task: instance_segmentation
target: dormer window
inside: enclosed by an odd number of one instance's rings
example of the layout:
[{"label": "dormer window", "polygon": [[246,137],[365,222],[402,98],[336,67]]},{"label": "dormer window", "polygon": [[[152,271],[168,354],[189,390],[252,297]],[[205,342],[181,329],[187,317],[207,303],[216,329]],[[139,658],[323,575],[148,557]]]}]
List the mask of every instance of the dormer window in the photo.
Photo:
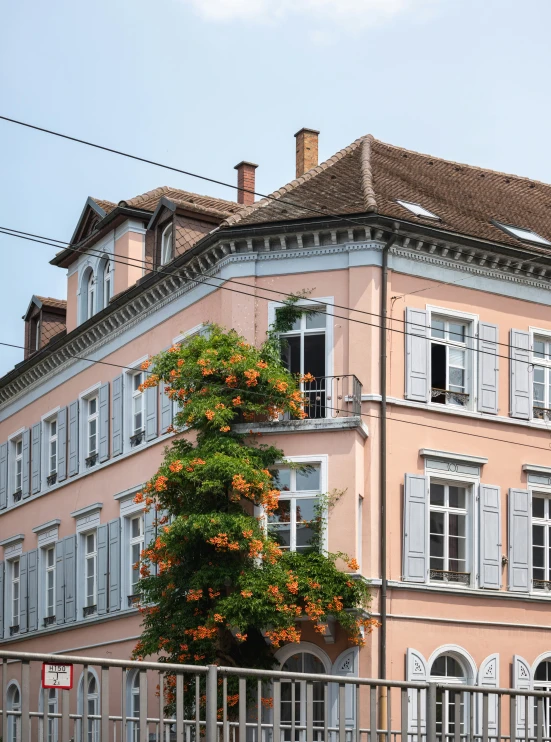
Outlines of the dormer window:
[{"label": "dormer window", "polygon": [[173,258],[173,228],[171,223],[162,231],[161,246],[161,265],[165,265],[169,263]]},{"label": "dormer window", "polygon": [[401,206],[409,211],[418,217],[438,220],[441,218],[429,211],[418,204],[401,200],[395,201]]},{"label": "dormer window", "polygon": [[86,294],[87,319],[92,317],[95,311],[95,278],[93,272],[91,272],[88,278],[86,289],[87,295]]},{"label": "dormer window", "polygon": [[40,349],[40,317],[39,317],[35,320],[34,325],[34,350],[37,351]]},{"label": "dormer window", "polygon": [[538,234],[531,230],[502,223],[495,221],[494,224],[508,234],[520,240],[537,244],[549,246],[551,245],[550,241],[542,237]]}]

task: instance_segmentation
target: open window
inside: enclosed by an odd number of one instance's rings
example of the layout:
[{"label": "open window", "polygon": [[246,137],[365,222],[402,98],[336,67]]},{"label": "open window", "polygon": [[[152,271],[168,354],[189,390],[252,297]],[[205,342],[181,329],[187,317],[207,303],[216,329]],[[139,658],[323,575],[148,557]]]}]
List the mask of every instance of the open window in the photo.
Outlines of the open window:
[{"label": "open window", "polygon": [[472,394],[470,381],[472,361],[468,343],[471,327],[470,323],[453,318],[432,314],[430,332],[430,363],[431,385],[431,402],[439,404],[468,408]]},{"label": "open window", "polygon": [[173,257],[173,227],[171,222],[169,225],[164,228],[161,237],[161,243],[160,264],[163,266],[172,261]]}]

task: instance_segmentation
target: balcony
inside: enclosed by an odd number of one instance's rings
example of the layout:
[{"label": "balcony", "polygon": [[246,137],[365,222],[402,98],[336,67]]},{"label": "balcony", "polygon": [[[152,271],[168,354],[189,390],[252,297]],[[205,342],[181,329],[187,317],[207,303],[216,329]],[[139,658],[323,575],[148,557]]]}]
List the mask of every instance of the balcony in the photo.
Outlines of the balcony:
[{"label": "balcony", "polygon": [[47,478],[47,484],[48,486],[52,486],[56,483],[57,479],[57,472],[52,472]]},{"label": "balcony", "polygon": [[91,454],[85,459],[85,462],[86,468],[91,468],[96,465],[96,464],[98,460],[98,453],[96,452]]},{"label": "balcony", "polygon": [[13,502],[16,503],[21,501],[22,497],[22,490],[20,489],[13,493]]},{"label": "balcony", "polygon": [[301,389],[305,398],[305,411],[309,419],[331,418],[357,416],[361,415],[361,405],[362,385],[354,374],[338,376],[317,377],[313,381],[301,383]]},{"label": "balcony", "polygon": [[470,572],[460,572],[441,570],[431,569],[429,576],[430,580],[448,583],[470,585],[471,577]]},{"label": "balcony", "polygon": [[533,418],[537,420],[541,420],[550,421],[551,419],[551,409],[543,407],[544,406],[534,405],[533,408]]},{"label": "balcony", "polygon": [[46,627],[55,624],[56,619],[55,615],[50,615],[52,616],[48,616],[43,619],[43,626]]},{"label": "balcony", "polygon": [[95,615],[97,612],[97,605],[91,605],[83,608],[83,616],[84,618]]},{"label": "balcony", "polygon": [[137,594],[128,595],[127,597],[128,601],[128,606],[129,608],[138,606],[141,598],[141,594],[137,593]]},{"label": "balcony", "polygon": [[431,390],[431,401],[441,404],[448,404],[463,407],[467,407],[469,402],[470,394],[451,390],[432,387]]},{"label": "balcony", "polygon": [[130,446],[132,447],[136,447],[140,445],[143,441],[145,436],[145,430],[142,429],[130,437]]}]

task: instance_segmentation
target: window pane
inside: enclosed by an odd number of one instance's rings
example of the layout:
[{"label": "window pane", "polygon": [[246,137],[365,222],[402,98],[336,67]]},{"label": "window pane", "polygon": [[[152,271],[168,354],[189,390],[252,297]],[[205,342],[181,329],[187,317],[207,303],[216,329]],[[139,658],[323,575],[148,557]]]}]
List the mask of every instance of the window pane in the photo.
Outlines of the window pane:
[{"label": "window pane", "polygon": [[538,358],[545,358],[545,347],[546,343],[542,340],[534,339],[533,355]]},{"label": "window pane", "polygon": [[139,373],[133,376],[133,388],[135,392],[137,392],[142,382],[142,375],[143,374]]},{"label": "window pane", "polygon": [[95,546],[95,540],[94,535],[95,534],[91,533],[86,535],[86,550],[88,554],[89,554],[95,551],[94,544]]},{"label": "window pane", "polygon": [[139,518],[133,518],[131,522],[132,526],[132,538],[140,537],[141,533],[141,524],[142,520],[140,516]]},{"label": "window pane", "polygon": [[270,537],[274,539],[282,549],[289,549],[291,544],[290,537],[291,534],[289,525],[285,526],[273,525],[269,525],[268,530]]},{"label": "window pane", "polygon": [[56,435],[56,425],[57,427],[56,421],[52,421],[50,424],[50,436],[52,437]]},{"label": "window pane", "polygon": [[52,567],[54,564],[54,549],[48,549],[47,552],[47,563],[48,567]]},{"label": "window pane", "polygon": [[449,339],[455,342],[465,342],[466,327],[463,324],[451,322],[449,324]]},{"label": "window pane", "polygon": [[308,490],[313,491],[318,491],[320,487],[320,466],[312,466],[306,471],[296,470],[296,491],[303,491]]},{"label": "window pane", "polygon": [[94,415],[97,411],[97,400],[98,399],[94,398],[90,400],[89,401],[89,415]]},{"label": "window pane", "polygon": [[296,499],[296,520],[297,524],[304,522],[310,522],[317,516],[316,511],[318,500],[317,498],[309,498],[305,499]]},{"label": "window pane", "polygon": [[436,338],[445,339],[445,321],[435,318],[431,318],[431,333],[432,337]]},{"label": "window pane", "polygon": [[273,513],[268,516],[268,521],[270,524],[275,523],[290,523],[291,507],[291,502],[288,500],[281,500],[280,498],[277,509]]},{"label": "window pane", "polygon": [[454,508],[465,509],[466,505],[466,491],[464,488],[450,485],[449,488],[449,507]]},{"label": "window pane", "polygon": [[325,363],[325,333],[318,335],[308,335],[304,337],[304,373],[309,373],[317,378],[326,376]]},{"label": "window pane", "polygon": [[464,390],[465,386],[465,370],[458,368],[450,367],[449,372],[449,389],[452,391],[460,391]]},{"label": "window pane", "polygon": [[280,491],[290,491],[290,477],[291,473],[290,469],[278,469],[278,476],[277,480]]},{"label": "window pane", "polygon": [[532,502],[532,513],[533,517],[540,518],[545,518],[545,498],[537,497],[533,497]]},{"label": "window pane", "polygon": [[[294,322],[292,328],[290,328],[294,331],[296,331],[300,330],[301,324],[301,317],[298,317]],[[276,313],[278,313],[282,310],[278,309],[277,308]]]},{"label": "window pane", "polygon": [[436,483],[430,483],[430,502],[432,505],[443,506],[444,502],[445,489],[444,485]]},{"label": "window pane", "polygon": [[539,383],[534,378],[533,389],[533,397],[535,403],[541,403],[541,406],[543,406],[545,401],[545,387],[543,383]]},{"label": "window pane", "polygon": [[326,328],[326,313],[322,310],[317,312],[314,314],[305,314],[305,323],[306,329],[311,329]]}]

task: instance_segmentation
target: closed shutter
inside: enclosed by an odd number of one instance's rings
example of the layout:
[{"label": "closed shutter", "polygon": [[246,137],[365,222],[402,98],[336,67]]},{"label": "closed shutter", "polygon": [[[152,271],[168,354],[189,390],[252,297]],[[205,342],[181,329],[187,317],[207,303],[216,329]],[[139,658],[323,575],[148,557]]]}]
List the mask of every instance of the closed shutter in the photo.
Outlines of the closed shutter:
[{"label": "closed shutter", "polygon": [[100,615],[107,613],[107,595],[108,573],[108,526],[105,524],[99,526],[97,530],[97,598],[97,613]]},{"label": "closed shutter", "polygon": [[67,407],[63,407],[58,413],[57,418],[57,481],[59,482],[64,481],[67,477]]},{"label": "closed shutter", "polygon": [[168,431],[168,428],[173,424],[173,401],[166,395],[166,390],[169,385],[162,383],[160,386],[160,408],[161,428],[160,433],[165,435]]},{"label": "closed shutter", "polygon": [[[499,688],[499,653],[494,653],[485,658],[480,666],[478,674],[478,686],[485,688]],[[487,732],[490,737],[496,737],[498,729],[498,696],[491,693],[488,697],[488,727]],[[483,735],[483,696],[479,695],[478,700],[479,708],[478,712],[479,726],[479,734]]]},{"label": "closed shutter", "polygon": [[[408,691],[408,720],[409,732],[413,735],[412,739],[416,742],[421,742],[421,735],[426,732],[426,690],[419,691],[412,689]],[[416,650],[408,648],[406,656],[407,678],[408,682],[427,682],[429,677],[427,662],[422,654]],[[421,697],[418,696],[419,692]]]},{"label": "closed shutter", "polygon": [[122,454],[123,450],[123,375],[113,379],[112,387],[112,457]]},{"label": "closed shutter", "polygon": [[28,552],[28,561],[27,565],[28,571],[28,631],[36,631],[38,627],[38,550],[36,549]]},{"label": "closed shutter", "polygon": [[103,462],[109,459],[109,382],[100,386],[99,393],[99,461]]},{"label": "closed shutter", "polygon": [[38,423],[32,426],[32,430],[31,465],[31,489],[33,495],[39,492],[41,487],[40,475],[41,469],[41,423]]},{"label": "closed shutter", "polygon": [[[156,539],[156,526],[157,514],[153,506],[149,510],[144,512],[144,547],[147,549],[151,543]],[[157,568],[155,564],[151,564],[150,569],[152,575],[157,573]]]},{"label": "closed shutter", "polygon": [[65,610],[65,623],[74,622],[76,619],[76,535],[63,538],[64,550],[64,580],[65,592],[64,596]]},{"label": "closed shutter", "polygon": [[501,589],[502,560],[501,515],[501,502],[500,487],[481,484],[479,490],[479,523],[480,547],[479,587],[490,589]]},{"label": "closed shutter", "polygon": [[79,405],[78,401],[74,401],[68,406],[69,414],[69,433],[68,456],[69,461],[68,472],[69,476],[73,476],[78,473],[79,465],[79,440]]},{"label": "closed shutter", "polygon": [[529,371],[530,367],[530,333],[512,329],[510,333],[510,413],[512,417],[523,419],[530,419],[532,412],[530,407],[531,393],[530,385],[531,375]]},{"label": "closed shutter", "polygon": [[145,399],[146,421],[145,429],[146,431],[146,440],[148,441],[154,439],[158,434],[158,415],[157,411],[158,405],[158,396],[159,392],[157,387],[148,387],[145,391]]},{"label": "closed shutter", "polygon": [[406,308],[406,358],[405,363],[406,383],[405,398],[411,400],[427,402],[429,398],[429,368],[428,311]]},{"label": "closed shutter", "polygon": [[[358,648],[352,648],[342,653],[332,667],[331,674],[343,677],[348,677],[353,678],[358,676]],[[352,684],[345,684],[345,724],[347,729],[356,729],[356,724],[357,713],[356,704],[356,686]],[[333,719],[331,721],[331,726],[335,727],[339,727],[339,706],[338,702],[339,692],[339,686],[336,684],[331,684],[330,688],[332,691],[332,705],[334,709]]]},{"label": "closed shutter", "polygon": [[4,637],[4,562],[0,562],[0,639]]},{"label": "closed shutter", "polygon": [[531,574],[532,532],[531,523],[531,493],[527,490],[509,489],[509,563],[508,567],[509,581],[509,590],[516,592],[529,592],[531,588]]},{"label": "closed shutter", "polygon": [[58,541],[55,545],[56,571],[55,570],[56,612],[56,624],[60,625],[64,623],[65,615],[65,601],[64,597],[65,593],[64,579],[65,581],[64,564],[64,546],[63,541]]},{"label": "closed shutter", "polygon": [[118,518],[109,522],[108,526],[109,530],[109,582],[108,586],[109,594],[109,612],[119,611],[121,606],[121,520]]},{"label": "closed shutter", "polygon": [[28,498],[30,494],[30,433],[29,429],[25,429],[22,435],[22,498]]},{"label": "closed shutter", "polygon": [[412,474],[406,474],[405,479],[404,492],[405,496],[404,513],[403,573],[403,581],[425,582],[427,578],[428,564],[428,477]]},{"label": "closed shutter", "polygon": [[[7,507],[7,493],[8,485],[7,487],[8,477],[8,443],[4,443],[0,445],[0,510]],[[1,629],[0,630],[0,636],[2,636]]]},{"label": "closed shutter", "polygon": [[[532,675],[530,666],[526,660],[518,655],[513,655],[513,687],[517,690],[532,690]],[[533,723],[533,700],[529,698],[528,709],[528,732],[525,731],[526,723],[526,709],[525,696],[516,696],[516,703],[517,727],[516,733],[518,738],[523,739],[530,736]]]},{"label": "closed shutter", "polygon": [[498,369],[499,365],[497,352],[499,331],[497,325],[480,322],[478,334],[478,410],[490,414],[498,414]]},{"label": "closed shutter", "polygon": [[20,593],[19,610],[20,614],[19,619],[19,634],[26,633],[28,628],[27,613],[28,615],[28,586],[27,582],[28,576],[28,554],[25,553],[20,556],[19,563]]}]

